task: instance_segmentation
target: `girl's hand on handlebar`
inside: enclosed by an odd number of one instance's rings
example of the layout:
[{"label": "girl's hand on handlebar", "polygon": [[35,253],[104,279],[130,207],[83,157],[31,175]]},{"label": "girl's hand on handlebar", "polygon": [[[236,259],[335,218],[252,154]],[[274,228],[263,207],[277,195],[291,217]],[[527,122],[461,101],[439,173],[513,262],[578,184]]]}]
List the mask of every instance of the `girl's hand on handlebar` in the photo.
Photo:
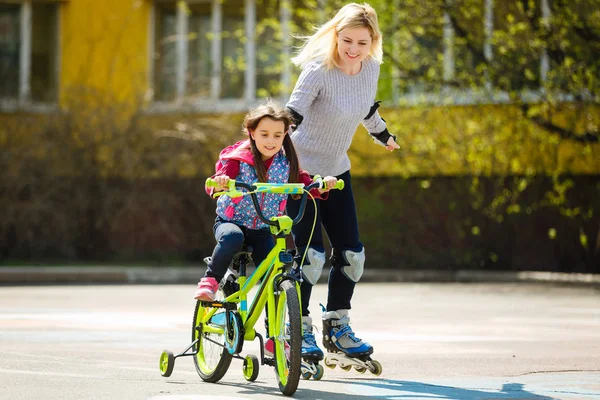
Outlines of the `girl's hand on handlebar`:
[{"label": "girl's hand on handlebar", "polygon": [[334,188],[338,181],[335,177],[329,176],[326,177],[322,179],[323,183],[323,188],[318,190],[321,194],[328,191]]},{"label": "girl's hand on handlebar", "polygon": [[218,175],[213,178],[213,180],[219,185],[215,188],[215,192],[225,191],[228,190],[228,184],[230,180],[230,178],[226,175]]}]

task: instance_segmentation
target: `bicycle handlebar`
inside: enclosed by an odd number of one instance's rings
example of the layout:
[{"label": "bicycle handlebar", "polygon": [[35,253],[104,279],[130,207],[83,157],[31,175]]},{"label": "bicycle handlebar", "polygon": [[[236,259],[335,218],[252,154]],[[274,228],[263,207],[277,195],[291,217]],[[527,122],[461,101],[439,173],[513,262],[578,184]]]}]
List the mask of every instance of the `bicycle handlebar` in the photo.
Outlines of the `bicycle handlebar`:
[{"label": "bicycle handlebar", "polygon": [[[286,194],[302,194],[301,203],[298,214],[293,221],[294,226],[303,218],[308,192],[314,188],[322,189],[324,183],[322,179],[319,175],[315,175],[314,180],[310,185],[306,186],[301,183],[265,183],[259,182],[252,184],[237,181],[230,179],[227,186],[229,190],[215,193],[213,196],[227,195],[233,198],[243,196],[249,194],[251,196],[254,207],[260,220],[264,223],[271,226],[277,226],[277,222],[265,218],[263,214],[256,193]],[[206,183],[206,187],[220,187],[212,178],[207,178]],[[340,179],[332,189],[342,190],[344,187],[344,181]],[[236,188],[242,188],[249,191],[246,193],[236,190]]]}]

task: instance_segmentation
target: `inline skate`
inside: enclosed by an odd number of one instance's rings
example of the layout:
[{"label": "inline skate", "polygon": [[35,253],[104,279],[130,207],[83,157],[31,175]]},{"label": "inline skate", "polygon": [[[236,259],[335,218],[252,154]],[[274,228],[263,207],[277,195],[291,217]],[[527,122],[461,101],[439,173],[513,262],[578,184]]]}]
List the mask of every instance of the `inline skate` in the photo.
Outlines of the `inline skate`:
[{"label": "inline skate", "polygon": [[319,381],[323,376],[324,370],[323,366],[319,364],[319,361],[323,360],[324,355],[322,350],[317,345],[313,331],[312,317],[303,315],[302,320],[303,336],[302,347],[301,377],[306,380],[312,378]]},{"label": "inline skate", "polygon": [[323,313],[323,344],[327,351],[324,361],[325,366],[332,369],[338,366],[345,371],[349,371],[353,367],[358,372],[362,374],[368,370],[375,375],[380,375],[382,371],[382,367],[380,363],[370,357],[373,352],[373,347],[369,344],[356,337],[349,324],[350,320],[348,314],[348,310],[338,310]]}]

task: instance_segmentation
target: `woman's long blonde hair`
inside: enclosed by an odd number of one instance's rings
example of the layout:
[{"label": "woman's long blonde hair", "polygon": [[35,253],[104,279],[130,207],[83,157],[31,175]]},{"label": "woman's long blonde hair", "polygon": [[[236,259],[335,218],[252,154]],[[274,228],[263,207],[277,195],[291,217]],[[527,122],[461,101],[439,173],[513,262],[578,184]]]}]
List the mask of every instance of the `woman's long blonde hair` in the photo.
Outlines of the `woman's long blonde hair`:
[{"label": "woman's long blonde hair", "polygon": [[305,42],[300,48],[299,53],[291,60],[294,64],[303,68],[310,62],[314,60],[322,60],[327,69],[332,69],[335,67],[340,67],[340,61],[338,52],[337,39],[338,33],[345,29],[351,29],[365,27],[369,30],[372,40],[372,45],[369,54],[380,63],[382,62],[383,53],[382,46],[382,36],[379,29],[378,20],[376,12],[370,5],[366,4],[350,3],[341,8],[333,18],[318,28],[312,36],[299,36]]}]

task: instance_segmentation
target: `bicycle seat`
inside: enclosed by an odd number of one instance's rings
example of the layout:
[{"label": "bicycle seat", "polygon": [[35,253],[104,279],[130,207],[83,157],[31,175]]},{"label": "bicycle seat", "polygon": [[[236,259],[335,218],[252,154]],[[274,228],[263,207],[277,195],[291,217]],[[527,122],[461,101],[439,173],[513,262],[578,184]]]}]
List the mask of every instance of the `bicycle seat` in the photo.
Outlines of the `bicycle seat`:
[{"label": "bicycle seat", "polygon": [[234,269],[240,264],[240,262],[248,263],[252,261],[251,254],[252,256],[252,247],[244,243],[240,251],[234,255],[232,262]]},{"label": "bicycle seat", "polygon": [[240,255],[244,253],[246,253],[249,255],[251,255],[253,250],[252,247],[253,246],[247,245],[245,242],[242,246],[241,250],[236,254],[236,256]]}]

